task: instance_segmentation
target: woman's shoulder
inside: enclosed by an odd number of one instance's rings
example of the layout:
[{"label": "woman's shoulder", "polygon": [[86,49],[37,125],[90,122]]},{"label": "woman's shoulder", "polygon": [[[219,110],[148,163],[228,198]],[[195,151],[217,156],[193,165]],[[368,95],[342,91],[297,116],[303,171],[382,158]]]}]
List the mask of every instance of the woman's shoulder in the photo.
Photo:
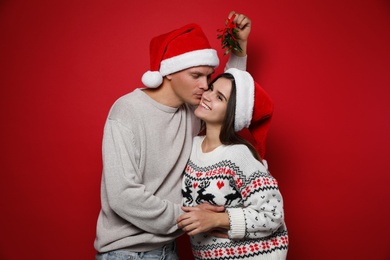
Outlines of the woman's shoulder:
[{"label": "woman's shoulder", "polygon": [[205,136],[195,136],[193,137],[192,146],[192,155],[194,155],[200,148],[201,150],[201,144]]},{"label": "woman's shoulder", "polygon": [[193,139],[193,144],[198,144],[202,142],[205,136],[195,136]]},{"label": "woman's shoulder", "polygon": [[241,166],[239,167],[251,168],[267,172],[267,168],[266,165],[262,162],[256,159],[249,148],[246,145],[242,144],[234,144],[236,145],[231,145],[227,146],[226,152],[226,156],[230,158],[226,158],[234,162],[236,164]]},{"label": "woman's shoulder", "polygon": [[232,154],[237,156],[239,158],[253,157],[253,159],[255,159],[252,153],[248,147],[246,145],[242,144],[233,144],[235,145],[230,145],[226,146],[228,152]]}]

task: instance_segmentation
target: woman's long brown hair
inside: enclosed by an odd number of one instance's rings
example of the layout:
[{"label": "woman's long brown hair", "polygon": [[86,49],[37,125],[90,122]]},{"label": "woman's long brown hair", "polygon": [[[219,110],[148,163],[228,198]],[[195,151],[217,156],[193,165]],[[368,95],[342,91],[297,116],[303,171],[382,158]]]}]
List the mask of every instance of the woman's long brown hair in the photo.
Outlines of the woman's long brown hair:
[{"label": "woman's long brown hair", "polygon": [[225,78],[231,81],[232,87],[230,97],[228,101],[226,113],[222,125],[221,131],[219,136],[221,143],[225,145],[242,144],[247,146],[255,158],[260,161],[261,159],[259,154],[252,144],[248,141],[236,133],[234,129],[235,116],[236,104],[236,86],[234,78],[231,74],[227,73],[223,73],[216,77],[209,85],[211,85],[220,78]]}]

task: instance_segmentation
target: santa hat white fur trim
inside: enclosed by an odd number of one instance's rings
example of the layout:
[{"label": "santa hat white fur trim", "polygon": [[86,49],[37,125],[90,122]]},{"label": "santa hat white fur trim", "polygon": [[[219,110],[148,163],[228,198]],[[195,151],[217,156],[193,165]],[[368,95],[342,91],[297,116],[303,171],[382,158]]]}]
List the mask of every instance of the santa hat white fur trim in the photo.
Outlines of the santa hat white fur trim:
[{"label": "santa hat white fur trim", "polygon": [[235,119],[235,123],[234,127],[236,132],[241,131],[244,127],[249,128],[252,118],[254,103],[254,93],[255,85],[254,81],[252,77],[248,72],[232,68],[225,71],[225,73],[229,73],[234,77],[236,86],[236,104]]},{"label": "santa hat white fur trim", "polygon": [[169,58],[162,61],[160,67],[160,72],[163,77],[170,74],[176,72],[192,67],[199,66],[209,66],[216,67],[219,65],[219,61],[216,50],[212,49],[204,49],[200,50],[197,50],[184,53],[180,55]]},{"label": "santa hat white fur trim", "polygon": [[216,67],[219,65],[219,61],[217,53],[214,49],[202,49],[204,50],[199,50],[187,52],[186,53],[163,60],[160,65],[160,71],[148,71],[144,73],[142,77],[142,81],[144,85],[150,88],[157,88],[162,84],[164,76],[186,69],[197,66],[209,66]]}]

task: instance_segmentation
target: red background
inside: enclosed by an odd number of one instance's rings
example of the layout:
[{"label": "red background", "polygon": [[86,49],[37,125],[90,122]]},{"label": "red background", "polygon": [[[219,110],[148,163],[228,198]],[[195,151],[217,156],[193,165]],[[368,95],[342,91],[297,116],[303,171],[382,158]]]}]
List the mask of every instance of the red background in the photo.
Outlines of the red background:
[{"label": "red background", "polygon": [[[390,124],[389,116],[390,72],[390,3],[384,0],[276,1],[255,0],[239,1],[216,0],[182,1],[104,1],[2,0],[0,4],[0,43],[1,125],[0,226],[0,259],[93,259],[95,252],[93,248],[96,220],[100,207],[99,190],[101,175],[101,143],[103,127],[109,108],[118,97],[141,85],[140,77],[148,68],[148,47],[151,37],[191,22],[197,22],[203,27],[213,47],[220,49],[215,35],[230,10],[245,13],[254,20],[250,38],[248,69],[274,99],[276,108],[268,142],[267,157],[271,171],[278,180],[285,200],[286,220],[290,235],[289,259],[390,259],[389,188],[388,152]],[[186,236],[179,239],[181,258],[191,259]]]}]

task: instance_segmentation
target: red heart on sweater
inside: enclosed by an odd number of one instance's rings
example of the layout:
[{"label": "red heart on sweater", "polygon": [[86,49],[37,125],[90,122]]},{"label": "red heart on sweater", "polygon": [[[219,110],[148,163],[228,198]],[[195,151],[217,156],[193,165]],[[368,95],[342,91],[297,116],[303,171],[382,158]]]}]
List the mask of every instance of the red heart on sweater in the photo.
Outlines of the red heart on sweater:
[{"label": "red heart on sweater", "polygon": [[218,181],[217,184],[218,188],[220,189],[224,186],[224,182],[222,181]]},{"label": "red heart on sweater", "polygon": [[198,184],[196,181],[193,185],[193,188],[195,188],[199,185]]}]

